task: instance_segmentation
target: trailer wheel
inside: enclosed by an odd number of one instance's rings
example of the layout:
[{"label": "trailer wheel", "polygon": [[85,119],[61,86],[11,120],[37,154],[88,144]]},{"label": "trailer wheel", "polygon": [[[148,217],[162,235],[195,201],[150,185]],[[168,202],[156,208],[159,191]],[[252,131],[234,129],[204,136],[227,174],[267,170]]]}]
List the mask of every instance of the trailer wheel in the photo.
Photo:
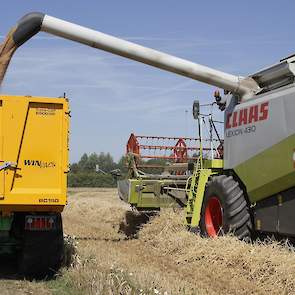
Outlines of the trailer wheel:
[{"label": "trailer wheel", "polygon": [[240,187],[238,182],[234,180],[232,176],[219,175],[212,178],[208,183],[206,189],[201,211],[200,229],[203,236],[210,237],[214,237],[231,232],[240,239],[247,239],[251,238],[252,224],[248,206],[243,191]]},{"label": "trailer wheel", "polygon": [[64,249],[64,243],[62,225],[61,215],[59,214],[57,215],[58,225],[58,229],[51,231],[25,231],[24,234],[22,250],[21,250],[19,258],[19,273],[25,277],[31,279],[42,279],[51,277],[57,272],[61,265]]}]

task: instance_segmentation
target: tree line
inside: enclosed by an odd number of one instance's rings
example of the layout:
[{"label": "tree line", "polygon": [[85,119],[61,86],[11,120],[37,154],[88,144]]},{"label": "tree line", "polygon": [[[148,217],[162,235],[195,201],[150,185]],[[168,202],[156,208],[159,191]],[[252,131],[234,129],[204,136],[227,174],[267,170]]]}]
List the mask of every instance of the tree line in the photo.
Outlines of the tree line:
[{"label": "tree line", "polygon": [[[124,177],[128,170],[125,156],[121,157],[118,162],[115,162],[112,156],[108,153],[99,153],[101,154],[93,153],[89,154],[84,153],[78,162],[70,164],[70,171],[68,175],[68,186],[71,187],[116,187],[117,183],[116,178],[113,177],[112,172],[116,170],[120,170],[121,176]],[[140,160],[140,164],[147,164],[152,166],[163,165],[170,161],[160,159],[150,159],[146,161]],[[148,173],[157,174],[162,172],[162,168],[143,168],[144,172]]]},{"label": "tree line", "polygon": [[111,172],[118,169],[123,173],[127,173],[126,160],[124,156],[117,162],[115,162],[112,156],[108,153],[99,153],[101,154],[94,153],[88,154],[84,153],[78,162],[70,165],[70,171],[68,175],[68,186],[73,187],[116,187],[116,181],[112,175]]}]

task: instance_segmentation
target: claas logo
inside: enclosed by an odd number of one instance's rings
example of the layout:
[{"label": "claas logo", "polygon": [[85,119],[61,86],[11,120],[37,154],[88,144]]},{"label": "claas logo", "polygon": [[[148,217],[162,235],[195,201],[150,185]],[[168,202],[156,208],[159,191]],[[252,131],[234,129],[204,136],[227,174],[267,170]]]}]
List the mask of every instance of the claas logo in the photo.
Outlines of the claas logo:
[{"label": "claas logo", "polygon": [[248,108],[245,108],[234,112],[227,115],[226,118],[226,124],[225,128],[228,129],[237,127],[266,120],[268,119],[269,108],[269,104],[270,103],[266,102],[259,105],[254,105]]},{"label": "claas logo", "polygon": [[56,163],[52,161],[51,162],[47,162],[40,160],[24,160],[24,165],[27,166],[42,168],[54,168],[56,167]]}]

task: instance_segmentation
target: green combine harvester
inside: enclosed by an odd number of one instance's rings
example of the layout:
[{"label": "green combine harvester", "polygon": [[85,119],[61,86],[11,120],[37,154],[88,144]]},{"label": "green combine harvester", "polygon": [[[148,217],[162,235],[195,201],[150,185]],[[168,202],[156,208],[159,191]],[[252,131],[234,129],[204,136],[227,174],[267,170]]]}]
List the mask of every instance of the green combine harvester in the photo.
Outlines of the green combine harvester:
[{"label": "green combine harvester", "polygon": [[[145,173],[141,168],[140,144],[127,146],[127,154],[129,171],[126,179],[118,181],[119,197],[140,211],[151,211],[166,207],[182,207],[185,211],[185,222],[191,231],[200,233],[204,236],[215,237],[221,234],[231,232],[241,239],[248,239],[259,233],[272,234],[278,237],[287,237],[291,238],[295,236],[295,135],[295,117],[293,113],[295,106],[294,69],[295,56],[290,56],[271,67],[260,71],[246,78],[240,78],[240,85],[251,86],[251,91],[237,93],[225,89],[223,98],[218,91],[214,91],[215,101],[221,111],[225,111],[224,122],[224,135],[222,141],[218,134],[211,113],[209,117],[209,139],[204,139],[202,135],[206,116],[200,114],[200,106],[198,101],[194,101],[193,112],[194,118],[198,120],[199,132],[199,141],[194,145],[199,154],[190,163],[184,158],[174,158],[174,162],[164,166],[161,174]],[[184,146],[175,146],[174,148],[185,154],[189,151]],[[211,136],[214,129],[217,140]],[[159,150],[164,150],[168,147],[159,146]],[[219,146],[214,145],[215,140],[219,141]],[[148,146],[154,150],[157,146]],[[209,147],[204,147],[209,141]]]}]

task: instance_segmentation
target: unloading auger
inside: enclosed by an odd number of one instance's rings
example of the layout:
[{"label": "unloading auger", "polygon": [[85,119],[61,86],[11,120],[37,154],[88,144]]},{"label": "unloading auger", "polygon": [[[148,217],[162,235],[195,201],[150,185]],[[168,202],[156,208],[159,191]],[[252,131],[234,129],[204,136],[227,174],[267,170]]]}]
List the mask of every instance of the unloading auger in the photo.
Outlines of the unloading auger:
[{"label": "unloading auger", "polygon": [[3,67],[2,73],[4,74],[9,63],[8,57],[12,57],[15,50],[35,35],[41,31],[57,36],[87,45],[94,48],[102,50],[140,62],[171,72],[196,80],[225,89],[242,97],[247,97],[256,93],[260,88],[252,78],[245,78],[232,75],[176,57],[159,51],[155,50],[127,41],[72,23],[41,13],[31,13],[24,16],[10,32],[2,46],[0,59],[3,56],[1,63]]}]

